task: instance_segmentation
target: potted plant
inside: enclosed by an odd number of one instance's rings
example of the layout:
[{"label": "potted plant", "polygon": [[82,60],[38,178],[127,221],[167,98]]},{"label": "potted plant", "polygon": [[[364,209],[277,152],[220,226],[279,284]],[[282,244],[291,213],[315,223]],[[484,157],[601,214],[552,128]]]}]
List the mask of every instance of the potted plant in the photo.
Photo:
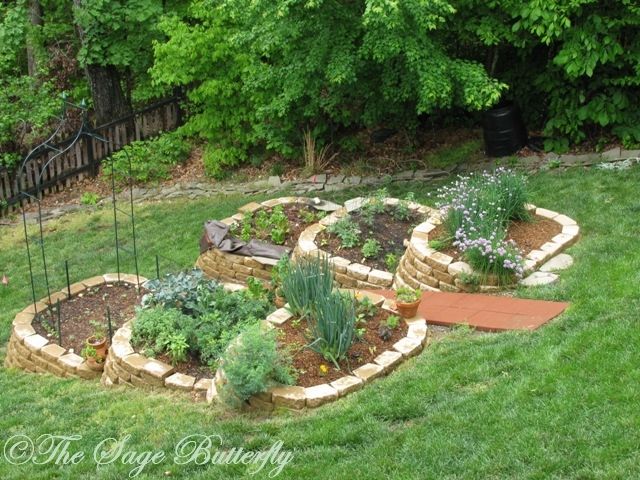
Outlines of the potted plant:
[{"label": "potted plant", "polygon": [[96,353],[96,358],[105,359],[107,355],[107,337],[106,330],[103,324],[99,322],[95,321],[90,322],[93,328],[93,332],[91,336],[86,340],[86,346],[94,349]]},{"label": "potted plant", "polygon": [[98,356],[98,354],[95,348],[86,345],[80,354],[86,359],[87,365],[91,370],[98,371],[102,371],[104,368],[104,358]]},{"label": "potted plant", "polygon": [[401,287],[396,290],[396,307],[399,314],[404,318],[410,318],[415,317],[421,301],[422,293],[420,289],[414,289],[407,287]]}]

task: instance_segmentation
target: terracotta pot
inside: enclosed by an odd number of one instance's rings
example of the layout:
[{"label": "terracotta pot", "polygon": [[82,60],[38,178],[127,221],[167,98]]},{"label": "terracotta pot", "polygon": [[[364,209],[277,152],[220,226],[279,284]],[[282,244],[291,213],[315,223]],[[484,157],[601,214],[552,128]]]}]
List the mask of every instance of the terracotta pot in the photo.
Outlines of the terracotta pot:
[{"label": "terracotta pot", "polygon": [[278,308],[282,308],[286,305],[286,301],[285,297],[284,297],[277,295],[276,294],[274,302],[276,307]]},{"label": "terracotta pot", "polygon": [[91,370],[100,372],[104,370],[104,362],[97,362],[95,358],[89,356],[86,360],[87,365]]},{"label": "terracotta pot", "polygon": [[96,352],[97,357],[102,358],[100,359],[105,359],[107,355],[107,339],[105,338],[100,340],[90,337],[86,342],[87,346],[92,347]]},{"label": "terracotta pot", "polygon": [[416,316],[418,308],[421,302],[421,299],[417,300],[417,301],[409,303],[404,303],[396,300],[396,306],[397,310],[401,317],[406,319],[411,318]]}]

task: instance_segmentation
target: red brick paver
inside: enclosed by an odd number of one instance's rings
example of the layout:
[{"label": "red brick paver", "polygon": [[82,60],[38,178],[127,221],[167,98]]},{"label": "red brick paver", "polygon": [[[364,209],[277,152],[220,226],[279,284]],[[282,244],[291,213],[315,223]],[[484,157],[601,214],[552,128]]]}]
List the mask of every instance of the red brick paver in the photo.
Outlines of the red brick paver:
[{"label": "red brick paver", "polygon": [[[449,326],[465,324],[483,331],[534,330],[562,313],[570,304],[561,302],[533,300],[478,294],[435,292],[424,292],[419,310],[419,314],[425,317],[428,323],[439,325]],[[394,299],[393,291],[375,291],[389,298]]]}]

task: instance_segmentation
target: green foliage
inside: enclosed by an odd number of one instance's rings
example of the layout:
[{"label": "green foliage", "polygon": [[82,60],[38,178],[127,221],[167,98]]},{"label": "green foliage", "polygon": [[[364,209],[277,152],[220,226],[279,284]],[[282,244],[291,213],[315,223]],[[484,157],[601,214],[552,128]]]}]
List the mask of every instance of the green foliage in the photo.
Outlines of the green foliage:
[{"label": "green foliage", "polygon": [[82,195],[80,200],[81,204],[86,205],[96,205],[98,202],[100,198],[96,193],[92,192],[84,192]]},{"label": "green foliage", "polygon": [[369,297],[364,297],[356,302],[356,314],[358,319],[366,321],[368,318],[372,318],[377,312],[377,308],[370,299]]},{"label": "green foliage", "polygon": [[296,381],[291,364],[291,358],[285,351],[277,348],[276,330],[267,330],[258,325],[253,325],[244,331],[240,341],[233,344],[227,349],[223,356],[223,368],[227,380],[220,393],[222,398],[226,403],[237,406],[241,402],[249,399],[252,395],[262,392],[275,385],[279,384],[292,385]]},{"label": "green foliage", "polygon": [[385,323],[388,328],[392,329],[396,329],[400,324],[401,320],[399,316],[395,315],[389,315]]},{"label": "green foliage", "polygon": [[154,356],[160,353],[167,353],[174,362],[184,361],[188,347],[184,332],[193,328],[193,318],[174,308],[165,308],[161,306],[151,308],[139,310],[132,328],[132,343],[142,347],[150,355]]},{"label": "green foliage", "polygon": [[354,248],[360,243],[360,230],[358,226],[349,216],[345,216],[336,222],[328,226],[327,231],[331,234],[336,235],[341,241],[342,248]]},{"label": "green foliage", "polygon": [[245,212],[241,224],[235,224],[232,230],[235,234],[239,234],[240,238],[246,242],[253,238],[263,240],[269,240],[275,244],[282,245],[286,242],[286,238],[290,228],[288,218],[285,213],[282,205],[277,205],[269,212],[263,209],[256,212]]},{"label": "green foliage", "polygon": [[397,269],[399,262],[398,255],[397,255],[393,253],[389,253],[385,255],[385,259],[384,259],[386,267],[388,271],[393,273]]},{"label": "green foliage", "polygon": [[326,258],[305,257],[287,264],[282,278],[282,291],[289,304],[291,312],[301,317],[309,316],[314,312],[320,299],[328,297],[333,288],[334,277]]},{"label": "green foliage", "polygon": [[421,289],[414,289],[407,287],[400,287],[395,291],[396,295],[396,300],[403,303],[412,303],[417,301],[421,298],[422,294]]},{"label": "green foliage", "polygon": [[412,191],[406,194],[405,198],[400,200],[393,210],[392,215],[395,219],[402,221],[406,221],[410,219],[412,214],[410,207],[411,202],[415,202],[415,195]]},{"label": "green foliage", "polygon": [[375,239],[369,238],[364,243],[362,247],[361,252],[364,258],[369,259],[376,258],[380,253],[382,248],[379,242]]},{"label": "green foliage", "polygon": [[313,318],[310,322],[310,327],[313,339],[309,347],[321,354],[339,369],[339,361],[344,359],[355,338],[356,310],[356,302],[353,297],[336,291],[327,296],[318,298],[315,308]]},{"label": "green foliage", "polygon": [[255,147],[290,157],[301,154],[301,131],[308,131],[321,147],[329,144],[332,131],[357,125],[369,126],[384,122],[413,130],[419,115],[453,107],[476,111],[496,102],[505,86],[488,77],[481,64],[447,55],[442,30],[455,10],[446,0],[409,0],[399,3],[300,1],[287,2],[222,0],[216,3],[197,0],[192,3],[188,19],[169,17],[161,22],[161,30],[170,38],[165,42],[154,42],[156,62],[151,72],[156,84],[171,86],[187,86],[194,113],[187,123],[188,130],[210,141],[213,153],[205,157],[210,175],[222,175],[225,168],[248,160],[247,151]]},{"label": "green foliage", "polygon": [[[112,155],[109,160],[113,163],[114,174],[118,182],[125,182],[129,177],[129,169],[131,169],[131,178],[136,182],[140,183],[155,182],[169,178],[170,171],[174,166],[187,160],[191,149],[191,145],[176,132],[162,134],[157,137],[143,141],[134,141]],[[103,173],[111,176],[111,166],[107,163]]]},{"label": "green foliage", "polygon": [[150,280],[144,286],[150,291],[142,299],[142,307],[158,306],[162,306],[166,308],[175,308],[189,315],[196,314],[200,309],[200,298],[204,292],[216,290],[219,286],[217,282],[207,279],[201,270],[196,269],[189,271],[181,272],[177,274],[169,274],[159,280]]}]

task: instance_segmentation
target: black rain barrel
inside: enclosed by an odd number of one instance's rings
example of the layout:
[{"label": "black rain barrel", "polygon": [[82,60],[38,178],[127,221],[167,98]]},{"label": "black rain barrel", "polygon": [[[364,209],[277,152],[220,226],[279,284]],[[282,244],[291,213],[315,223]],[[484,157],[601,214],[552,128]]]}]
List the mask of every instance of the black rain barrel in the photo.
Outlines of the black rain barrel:
[{"label": "black rain barrel", "polygon": [[514,103],[503,103],[483,113],[483,131],[486,155],[493,157],[500,157],[512,155],[525,146],[528,142],[527,133],[519,108]]}]

